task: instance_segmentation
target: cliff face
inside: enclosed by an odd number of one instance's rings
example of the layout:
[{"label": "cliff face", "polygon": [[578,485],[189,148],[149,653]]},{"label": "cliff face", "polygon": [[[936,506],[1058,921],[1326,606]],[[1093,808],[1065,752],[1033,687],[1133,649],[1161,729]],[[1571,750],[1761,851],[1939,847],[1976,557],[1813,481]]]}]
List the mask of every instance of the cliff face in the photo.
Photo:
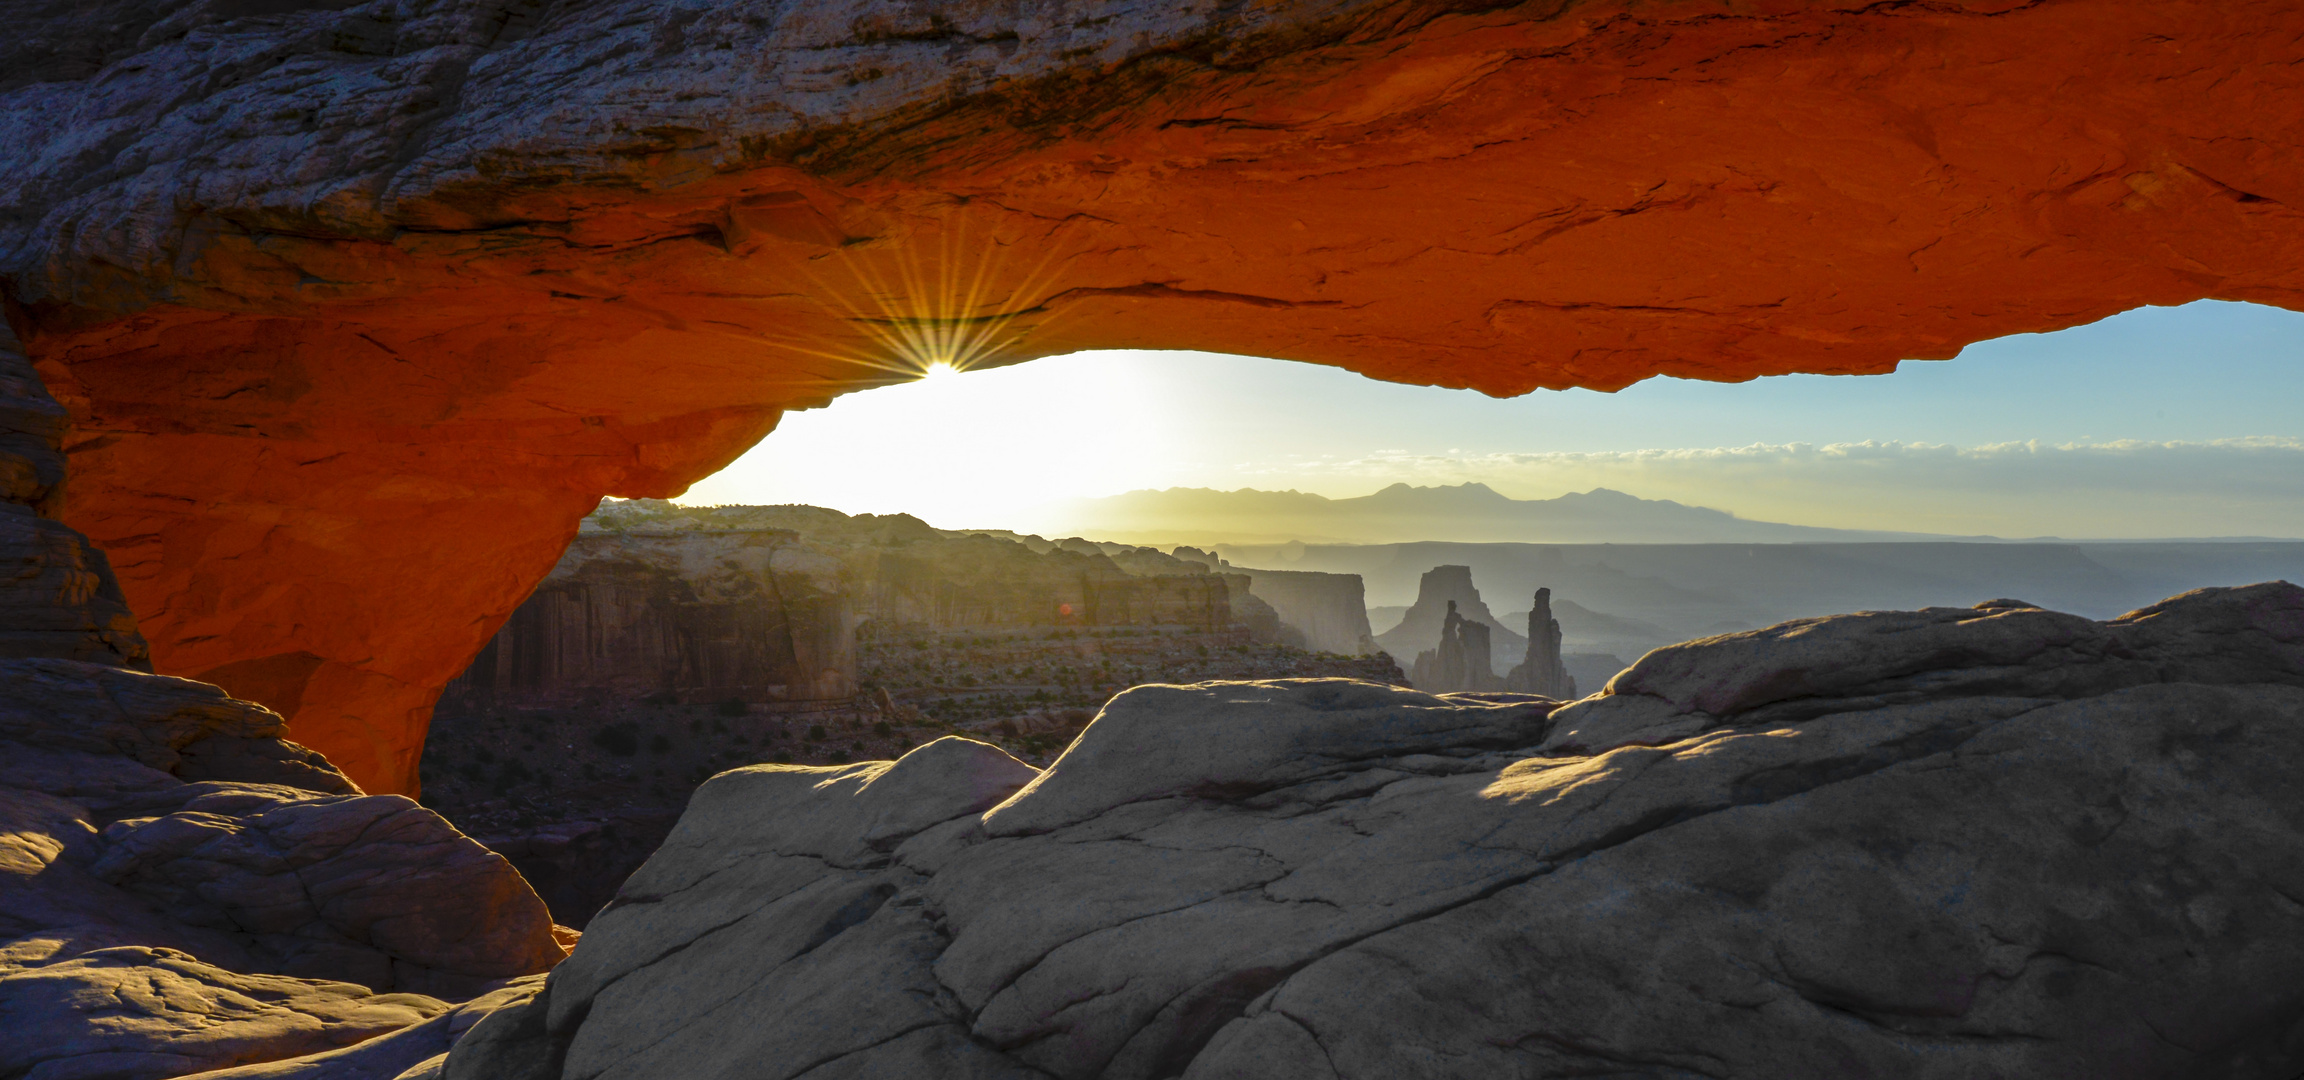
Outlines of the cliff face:
[{"label": "cliff face", "polygon": [[458,696],[548,702],[601,693],[662,696],[677,701],[816,701],[849,697],[855,690],[854,618],[844,567],[835,559],[803,546],[793,532],[771,531],[638,534],[590,533],[577,538],[561,561],[448,690]]},{"label": "cliff face", "polygon": [[1281,622],[1303,634],[1302,648],[1345,655],[1366,655],[1377,651],[1369,625],[1363,582],[1358,575],[1245,568],[1232,565],[1207,552],[1191,548],[1177,548],[1176,557],[1220,568],[1227,574],[1244,577],[1253,595],[1270,605]]},{"label": "cliff face", "polygon": [[0,304],[74,420],[75,487],[65,517],[110,553],[162,670],[205,674],[280,707],[365,784],[402,787],[431,700],[542,578],[599,494],[668,495],[733,458],[792,408],[902,376],[945,330],[992,363],[1100,346],[1210,349],[1338,364],[1384,378],[1512,393],[1539,386],[1614,387],[1653,373],[1732,379],[1779,371],[1877,372],[1977,340],[2207,296],[2296,304],[2304,293],[2303,12],[2273,0],[1959,0],[1921,5],[1589,0],[1511,6],[1360,0],[1207,6],[946,2],[542,5],[504,0],[183,7],[115,2],[17,6],[0,61]]},{"label": "cliff face", "polygon": [[516,699],[542,704],[606,695],[697,703],[834,701],[856,693],[858,627],[869,621],[881,636],[930,631],[1166,626],[1213,632],[1242,629],[1259,642],[1282,633],[1271,608],[1246,594],[1247,578],[1161,557],[1164,566],[1123,569],[1104,555],[1060,548],[1038,552],[1006,539],[936,531],[912,518],[851,517],[813,507],[735,507],[693,511],[659,503],[610,508],[592,518],[553,570],[447,691],[474,701]]}]

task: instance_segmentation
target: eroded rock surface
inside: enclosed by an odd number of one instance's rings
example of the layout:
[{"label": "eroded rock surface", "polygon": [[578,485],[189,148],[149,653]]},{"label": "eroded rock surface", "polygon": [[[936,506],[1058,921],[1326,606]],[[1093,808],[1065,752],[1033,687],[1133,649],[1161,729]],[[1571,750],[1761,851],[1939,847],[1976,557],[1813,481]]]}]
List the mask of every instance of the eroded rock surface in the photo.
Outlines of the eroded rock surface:
[{"label": "eroded rock surface", "polygon": [[1925,4],[1555,0],[1516,5],[1349,0],[1143,6],[1096,0],[755,0],[751,2],[444,0],[189,6],[109,0],[12,5],[0,79],[0,295],[80,431],[68,520],[112,554],[162,670],[204,678],[290,715],[302,736],[372,790],[408,791],[431,700],[547,571],[599,494],[668,496],[735,457],[792,408],[903,377],[951,341],[993,363],[1095,347],[1203,349],[1335,363],[1384,378],[1512,393],[1540,386],[1618,386],[1655,372],[1730,379],[1780,371],[1875,372],[1979,340],[2207,296],[2295,305],[2304,288],[2301,14],[2276,0],[1946,0]]},{"label": "eroded rock surface", "polygon": [[[564,955],[543,905],[509,864],[402,796],[367,796],[321,755],[287,739],[281,716],[210,685],[143,671],[143,643],[101,556],[68,527],[44,517],[61,482],[60,426],[18,425],[15,439],[0,431],[0,474],[36,479],[1,491],[0,530],[34,529],[54,558],[25,558],[13,584],[0,592],[0,1075],[37,1080],[144,1080],[334,1052],[414,1025],[430,1033],[357,1054],[368,1072],[294,1073],[317,1080],[385,1080],[439,1052],[502,995],[452,1010],[449,1004],[544,970]],[[15,417],[49,415],[38,379],[12,376],[0,350],[0,430]]]},{"label": "eroded rock surface", "polygon": [[1045,773],[958,738],[846,769],[758,767],[720,775],[534,1000],[493,1013],[447,1056],[446,1080],[680,1077],[1331,1078],[1520,1076],[2293,1077],[2304,1063],[2304,729],[2304,589],[2281,583],[2195,592],[2103,624],[2013,603],[1811,620],[1652,653],[1597,695],[1561,709],[1320,680],[1140,688],[1121,695]]},{"label": "eroded rock surface", "polygon": [[[204,684],[64,660],[0,660],[0,1031],[0,1074],[40,1077],[161,1077],[329,1051],[426,1020],[510,978],[541,972],[562,958],[546,908],[509,864],[403,796],[364,796],[322,758],[280,737],[280,718]],[[446,1049],[441,1041],[379,1078]]]}]

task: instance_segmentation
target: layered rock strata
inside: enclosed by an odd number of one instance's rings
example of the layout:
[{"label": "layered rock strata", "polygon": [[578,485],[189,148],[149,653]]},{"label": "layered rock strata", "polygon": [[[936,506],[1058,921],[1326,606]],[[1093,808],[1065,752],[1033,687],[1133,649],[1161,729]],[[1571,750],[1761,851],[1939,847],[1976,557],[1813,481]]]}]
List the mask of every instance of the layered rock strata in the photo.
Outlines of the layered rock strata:
[{"label": "layered rock strata", "polygon": [[1305,1078],[1376,1076],[2215,1076],[2286,1080],[2304,1066],[2304,787],[2304,589],[2281,583],[2194,592],[2102,624],[2017,603],[1822,618],[1660,649],[1581,703],[1498,703],[1326,680],[1141,687],[1116,698],[1052,767],[1038,771],[980,744],[947,738],[890,761],[834,769],[750,768],[718,776],[537,997],[487,1017],[446,1058],[446,1080],[835,1076]]},{"label": "layered rock strata", "polygon": [[652,500],[608,504],[591,516],[554,569],[447,689],[452,710],[555,706],[622,696],[671,703],[823,703],[848,701],[858,690],[858,632],[882,640],[951,632],[1037,631],[1150,626],[1274,641],[1285,635],[1273,608],[1247,594],[1249,579],[1139,548],[1109,556],[1085,542],[1041,551],[998,537],[933,529],[909,515],[849,515],[809,506],[684,508]]},{"label": "layered rock strata", "polygon": [[694,785],[730,767],[760,762],[841,763],[894,755],[954,729],[967,732],[1043,764],[1062,749],[1109,696],[1134,683],[1316,676],[1398,679],[1388,658],[1320,656],[1254,642],[1283,636],[1275,611],[1248,594],[1248,578],[1138,547],[947,532],[902,515],[849,515],[807,506],[684,508],[654,501],[616,501],[594,512],[560,564],[444,695],[428,734],[422,772],[425,803],[512,861],[564,924],[581,928],[668,833]]},{"label": "layered rock strata", "polygon": [[1172,554],[1178,560],[1201,563],[1214,570],[1247,578],[1248,591],[1271,606],[1280,622],[1302,634],[1304,648],[1343,655],[1369,655],[1377,652],[1367,614],[1364,583],[1359,575],[1304,571],[1270,570],[1236,566],[1209,551],[1188,547],[1177,547]]},{"label": "layered rock strata", "polygon": [[855,603],[842,563],[782,530],[587,532],[574,540],[560,562],[448,689],[470,707],[562,703],[602,694],[653,695],[684,702],[805,702],[847,700],[856,690]]},{"label": "layered rock strata", "polygon": [[1618,386],[1653,373],[1734,379],[1781,371],[1877,372],[1979,340],[2207,296],[2295,305],[2304,281],[2299,12],[2270,0],[1982,0],[1870,5],[1560,0],[1510,6],[1358,0],[1240,5],[766,3],[701,7],[656,0],[554,6],[492,0],[175,7],[114,1],[16,7],[0,56],[0,301],[82,431],[68,520],[111,553],[163,670],[210,679],[291,715],[301,735],[378,791],[406,781],[432,700],[541,578],[600,493],[667,496],[731,459],[792,408],[900,377],[946,351],[993,363],[1090,347],[1193,348],[1334,363],[1384,378],[1512,393],[1538,386]]}]

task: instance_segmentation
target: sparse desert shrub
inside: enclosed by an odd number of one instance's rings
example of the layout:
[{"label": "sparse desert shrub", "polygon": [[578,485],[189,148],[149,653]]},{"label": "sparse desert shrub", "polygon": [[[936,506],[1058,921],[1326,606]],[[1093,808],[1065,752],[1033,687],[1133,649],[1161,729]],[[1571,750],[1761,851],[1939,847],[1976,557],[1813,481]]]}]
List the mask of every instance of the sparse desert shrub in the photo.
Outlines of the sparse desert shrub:
[{"label": "sparse desert shrub", "polygon": [[1013,738],[1018,734],[1018,729],[1012,720],[1002,720],[995,725],[995,730],[1006,737]]},{"label": "sparse desert shrub", "polygon": [[890,725],[885,721],[874,722],[872,729],[875,735],[886,737],[891,734],[892,730]]},{"label": "sparse desert shrub", "polygon": [[811,742],[821,741],[826,738],[826,730],[821,724],[808,726],[804,735],[804,741]]},{"label": "sparse desert shrub", "polygon": [[591,743],[615,757],[633,757],[639,750],[639,740],[634,727],[629,724],[617,724],[598,729],[591,737]]},{"label": "sparse desert shrub", "polygon": [[493,763],[495,759],[493,752],[483,746],[474,748],[474,756],[476,760],[482,763]]},{"label": "sparse desert shrub", "polygon": [[792,754],[786,751],[779,751],[772,756],[772,762],[779,764],[790,764],[792,760]]},{"label": "sparse desert shrub", "polygon": [[724,716],[744,716],[748,710],[747,704],[740,698],[731,697],[719,703],[718,712]]},{"label": "sparse desert shrub", "polygon": [[672,744],[668,737],[661,732],[651,737],[649,744],[649,748],[652,753],[661,755],[670,752]]},{"label": "sparse desert shrub", "polygon": [[827,759],[834,764],[846,764],[850,762],[851,758],[847,750],[833,750]]}]

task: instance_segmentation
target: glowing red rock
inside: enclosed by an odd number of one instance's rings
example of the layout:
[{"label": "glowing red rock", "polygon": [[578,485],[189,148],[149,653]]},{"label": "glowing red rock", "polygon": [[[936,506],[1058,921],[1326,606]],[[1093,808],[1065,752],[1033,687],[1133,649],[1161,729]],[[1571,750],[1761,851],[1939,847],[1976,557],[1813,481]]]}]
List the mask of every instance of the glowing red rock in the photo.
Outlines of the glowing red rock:
[{"label": "glowing red rock", "polygon": [[1890,6],[1781,0],[1549,3],[1478,13],[1362,2],[1213,14],[1160,7],[1071,22],[1026,5],[953,3],[896,18],[864,3],[810,5],[754,23],[743,4],[698,11],[631,0],[530,22],[473,8],[389,23],[362,6],[197,26],[38,22],[0,52],[8,160],[0,170],[0,264],[10,317],[77,426],[67,520],[108,550],[161,670],[204,677],[291,714],[296,733],[373,791],[409,791],[431,699],[513,609],[600,494],[669,496],[738,455],[791,409],[890,378],[891,337],[930,319],[974,319],[992,363],[1100,346],[1205,349],[1332,363],[1386,379],[1520,393],[1538,386],[1615,388],[1657,374],[1730,380],[1791,371],[1871,373],[1997,335],[2070,326],[2135,306],[2216,297],[2295,305],[2304,286],[2304,12],[2289,4],[2194,0],[1990,0]]}]

